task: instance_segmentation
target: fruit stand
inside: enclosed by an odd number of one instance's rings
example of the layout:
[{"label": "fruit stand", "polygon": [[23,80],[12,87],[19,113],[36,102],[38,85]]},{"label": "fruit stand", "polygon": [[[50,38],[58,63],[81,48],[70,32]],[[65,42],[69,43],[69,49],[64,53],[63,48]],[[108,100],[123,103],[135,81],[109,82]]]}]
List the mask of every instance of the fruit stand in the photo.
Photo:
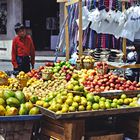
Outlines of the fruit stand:
[{"label": "fruit stand", "polygon": [[[124,137],[128,136],[131,138],[139,138],[139,124],[140,106],[139,102],[140,98],[139,92],[140,88],[140,84],[135,81],[131,81],[119,76],[120,75],[115,75],[111,72],[107,72],[108,66],[105,62],[99,62],[96,66],[92,65],[79,65],[85,68],[76,69],[76,66],[64,61],[60,61],[55,63],[51,62],[46,62],[44,66],[40,66],[37,70],[32,70],[28,73],[21,72],[14,78],[8,77],[5,72],[1,72],[1,78],[7,78],[7,82],[0,85],[0,108],[1,121],[3,125],[1,125],[4,130],[7,129],[8,125],[12,126],[12,121],[4,121],[7,117],[11,118],[14,122],[18,121],[19,125],[25,122],[25,125],[29,123],[28,119],[33,121],[34,119],[41,123],[38,127],[41,127],[41,131],[39,136],[43,139],[51,137],[60,139],[71,140],[77,140],[82,138],[89,139],[101,139],[99,140],[115,138],[121,140],[124,135]],[[88,63],[87,59],[90,59],[90,63],[95,63],[91,57],[86,57],[82,58],[82,63]],[[40,112],[44,117],[42,119],[40,115],[36,115]],[[131,127],[125,127],[124,123],[125,124],[129,124]],[[19,123],[18,119],[22,119]],[[34,123],[29,125],[34,126]],[[128,129],[132,127],[134,129]],[[10,137],[16,137],[15,135]],[[34,117],[35,114],[36,120]]]},{"label": "fruit stand", "polygon": [[[43,121],[41,127],[42,125],[43,130],[41,134],[44,138],[50,136],[58,139],[67,140],[65,139],[71,140],[75,140],[75,139],[79,140],[83,139],[104,140],[112,139],[117,140],[123,140],[124,135],[134,139],[139,139],[139,134],[140,130],[139,125],[139,117],[140,113],[139,109],[121,109],[119,110],[100,111],[90,112],[72,113],[60,115],[54,115],[52,112],[46,113],[46,111],[43,113],[47,115],[45,116],[51,116],[49,117],[45,117]],[[131,115],[134,113],[135,111],[135,115]]]},{"label": "fruit stand", "polygon": [[[31,135],[34,133],[40,139],[45,139],[74,140],[122,140],[126,137],[134,139],[140,139],[140,83],[135,81],[131,81],[118,74],[114,74],[110,69],[131,67],[136,69],[140,65],[123,66],[115,67],[106,62],[107,53],[102,54],[103,56],[102,61],[97,61],[91,56],[87,55],[83,55],[82,44],[82,26],[80,23],[79,30],[80,28],[79,41],[79,57],[75,66],[68,61],[46,62],[44,66],[41,66],[37,69],[32,69],[29,73],[20,72],[16,77],[10,77],[4,72],[0,72],[0,118],[2,130],[5,138],[5,130],[7,135],[7,139],[13,140],[17,139],[31,139]],[[69,60],[69,50],[68,23],[66,23],[65,31],[66,37],[66,60]],[[65,14],[68,14],[66,7],[76,2],[74,0],[69,3],[65,3]],[[79,0],[79,11],[82,6],[82,0]],[[82,24],[82,13],[80,11],[80,20]],[[32,130],[33,126],[38,126],[37,130]],[[42,131],[38,134],[38,128]],[[19,134],[24,136],[19,138]],[[28,131],[30,135],[26,135]],[[16,128],[11,130],[12,127]],[[11,135],[12,132],[15,136]]]}]

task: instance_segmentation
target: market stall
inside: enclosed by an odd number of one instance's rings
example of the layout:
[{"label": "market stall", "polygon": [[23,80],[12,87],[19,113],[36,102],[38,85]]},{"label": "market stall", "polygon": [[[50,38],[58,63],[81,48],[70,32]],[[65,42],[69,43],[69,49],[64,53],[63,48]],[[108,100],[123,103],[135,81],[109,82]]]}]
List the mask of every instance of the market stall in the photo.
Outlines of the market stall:
[{"label": "market stall", "polygon": [[[119,63],[125,53],[125,49],[123,52],[102,47],[94,49],[94,51],[83,51],[83,35],[88,35],[83,31],[82,21],[83,23],[82,12],[82,0],[73,0],[69,2],[65,1],[65,18],[69,17],[67,9],[70,5],[78,2],[79,20],[79,57],[76,62],[76,64],[72,64],[68,61],[47,62],[42,66],[37,69],[32,69],[29,73],[20,72],[17,76],[12,75],[8,76],[5,72],[0,71],[0,126],[3,132],[3,137],[11,140],[20,139],[30,139],[36,136],[40,139],[50,139],[50,138],[62,140],[111,140],[122,140],[126,137],[134,139],[140,139],[140,83],[126,79],[124,74],[117,73],[112,70],[116,69],[135,68],[139,68],[139,64],[130,65],[125,63]],[[69,29],[68,20],[66,20],[65,34],[66,38],[66,60],[69,60],[70,42]],[[98,39],[103,39],[104,35],[100,34]],[[123,49],[124,49],[125,43],[125,38],[122,42]],[[109,63],[108,59],[115,60]],[[99,5],[101,5],[103,1],[100,1]],[[37,127],[35,131],[33,126]],[[72,14],[75,15],[75,10]],[[123,2],[122,7],[125,6]],[[114,41],[114,37],[111,36]],[[116,57],[113,57],[114,53]],[[19,136],[23,135],[23,137]]]}]

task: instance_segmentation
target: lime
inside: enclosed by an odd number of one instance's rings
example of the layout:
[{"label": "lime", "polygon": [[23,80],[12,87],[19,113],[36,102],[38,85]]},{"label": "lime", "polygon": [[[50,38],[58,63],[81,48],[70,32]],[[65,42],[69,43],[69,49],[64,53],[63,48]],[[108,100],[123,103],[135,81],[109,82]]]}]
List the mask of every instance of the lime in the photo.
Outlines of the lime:
[{"label": "lime", "polygon": [[88,101],[87,104],[87,105],[91,105],[92,107],[92,102]]},{"label": "lime", "polygon": [[100,107],[98,103],[94,103],[92,106],[92,109],[95,110],[99,110]]},{"label": "lime", "polygon": [[109,102],[105,102],[105,107],[106,109],[110,109],[111,108],[111,104]]},{"label": "lime", "polygon": [[113,102],[117,103],[119,101],[117,100],[119,99],[115,98],[114,97]]},{"label": "lime", "polygon": [[36,103],[36,102],[38,99],[38,97],[34,95],[33,94],[30,98],[30,100],[32,103]]},{"label": "lime", "polygon": [[43,106],[44,102],[45,101],[39,100],[36,102],[36,105]]},{"label": "lime", "polygon": [[133,101],[137,101],[139,99],[137,97],[133,97]]},{"label": "lime", "polygon": [[62,97],[61,95],[62,102],[65,102],[67,98],[67,96],[63,95]]},{"label": "lime", "polygon": [[44,108],[48,108],[50,106],[48,102],[44,102],[43,105]]},{"label": "lime", "polygon": [[67,103],[68,105],[72,105],[73,100],[70,98],[69,98],[64,102]]},{"label": "lime", "polygon": [[123,101],[124,104],[127,105],[130,103],[128,98],[125,98]]},{"label": "lime", "polygon": [[62,112],[61,111],[57,111],[56,114],[62,114]]},{"label": "lime", "polygon": [[73,93],[68,93],[67,96],[73,96]]},{"label": "lime", "polygon": [[118,99],[117,103],[118,105],[122,105],[123,103],[123,99]]},{"label": "lime", "polygon": [[97,104],[98,103],[100,98],[97,94],[95,97],[94,95],[94,100]]},{"label": "lime", "polygon": [[35,115],[40,113],[39,108],[38,107],[34,107],[29,111],[29,115]]},{"label": "lime", "polygon": [[100,109],[105,109],[106,108],[105,103],[104,101],[100,101],[99,103]]},{"label": "lime", "polygon": [[127,98],[126,94],[122,94],[121,97],[121,99],[123,99]]},{"label": "lime", "polygon": [[74,101],[80,103],[81,101],[81,97],[77,95],[73,98]]},{"label": "lime", "polygon": [[101,97],[100,100],[100,101],[104,101],[105,103],[106,99],[105,97]]},{"label": "lime", "polygon": [[56,106],[57,110],[61,110],[62,108],[61,104],[57,103]]},{"label": "lime", "polygon": [[1,104],[0,106],[0,116],[4,116],[6,111],[6,110]]},{"label": "lime", "polygon": [[71,83],[67,85],[67,89],[69,90],[73,90],[73,86],[74,88],[73,83],[72,85]]},{"label": "lime", "polygon": [[111,107],[113,108],[117,108],[117,103],[113,102],[112,104],[111,102]]},{"label": "lime", "polygon": [[69,108],[69,112],[75,112],[76,110],[74,106],[70,106]]},{"label": "lime", "polygon": [[0,98],[0,105],[4,105],[3,106],[5,105],[5,100],[2,98]]},{"label": "lime", "polygon": [[79,105],[78,104],[77,102],[73,102],[72,105],[73,106],[77,109]]},{"label": "lime", "polygon": [[75,85],[73,88],[73,91],[81,91],[80,86],[79,85]]},{"label": "lime", "polygon": [[79,111],[84,111],[85,109],[86,108],[82,105],[81,104],[78,108]]},{"label": "lime", "polygon": [[87,105],[86,110],[92,110],[92,106],[91,105]]},{"label": "lime", "polygon": [[59,99],[56,99],[56,102],[60,104],[63,104],[63,100],[61,98],[57,98]]},{"label": "lime", "polygon": [[72,76],[72,77],[74,80],[78,80],[79,77],[77,73],[74,73]]},{"label": "lime", "polygon": [[94,96],[93,95],[89,93],[89,94],[86,95],[87,101],[94,102]]},{"label": "lime", "polygon": [[32,107],[33,109],[33,105],[32,102],[26,102],[25,104],[27,109],[30,110]]},{"label": "lime", "polygon": [[70,82],[72,83],[70,84],[73,84],[75,87],[75,85],[79,85],[79,82],[75,80],[74,80]]},{"label": "lime", "polygon": [[82,99],[81,101],[81,105],[86,106],[87,104],[87,100],[86,99]]},{"label": "lime", "polygon": [[66,113],[68,111],[68,107],[65,106],[64,108],[63,106],[61,111],[62,113]]}]

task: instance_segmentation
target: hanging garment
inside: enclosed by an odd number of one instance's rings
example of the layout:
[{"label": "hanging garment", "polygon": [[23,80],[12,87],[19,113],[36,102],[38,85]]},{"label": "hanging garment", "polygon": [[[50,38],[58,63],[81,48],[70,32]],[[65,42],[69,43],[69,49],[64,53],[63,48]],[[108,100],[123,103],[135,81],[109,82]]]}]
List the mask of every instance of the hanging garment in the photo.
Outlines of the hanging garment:
[{"label": "hanging garment", "polygon": [[139,12],[139,6],[136,6],[133,11],[134,12],[129,13],[128,19],[127,20],[125,24],[124,23],[124,27],[122,31],[120,36],[128,39],[131,41],[134,41],[135,34],[140,28],[140,24],[139,26],[140,22],[140,16],[138,12]]},{"label": "hanging garment", "polygon": [[[82,29],[85,30],[86,30],[90,22],[88,18],[89,14],[89,11],[85,5],[82,9]],[[76,21],[79,27],[79,19],[76,20]]]}]

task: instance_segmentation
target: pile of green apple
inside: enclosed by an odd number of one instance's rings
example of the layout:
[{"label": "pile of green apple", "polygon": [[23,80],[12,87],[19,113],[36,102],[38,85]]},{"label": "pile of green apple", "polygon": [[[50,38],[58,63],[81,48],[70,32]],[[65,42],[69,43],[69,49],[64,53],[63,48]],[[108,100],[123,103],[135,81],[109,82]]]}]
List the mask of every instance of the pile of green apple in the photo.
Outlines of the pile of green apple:
[{"label": "pile of green apple", "polygon": [[54,63],[54,66],[48,66],[43,69],[43,73],[44,72],[48,73],[48,76],[52,75],[51,76],[49,79],[50,80],[52,80],[59,77],[60,79],[64,79],[68,81],[71,79],[72,74],[74,70],[74,66],[73,66],[68,62],[64,61],[61,61]]},{"label": "pile of green apple", "polygon": [[119,98],[110,99],[104,98],[106,97],[101,97],[97,95],[92,95],[94,94],[89,93],[77,94],[69,92],[68,93],[64,90],[58,93],[53,93],[49,94],[46,98],[41,101],[38,101],[36,104],[40,105],[47,109],[52,111],[58,114],[71,112],[84,111],[89,111],[102,110],[115,109],[133,107],[139,107],[140,105],[138,102],[139,98],[139,94],[137,97],[129,98],[126,94],[122,94]]},{"label": "pile of green apple", "polygon": [[77,73],[73,73],[72,77],[71,78],[66,87],[68,91],[82,92],[84,92],[84,87],[80,84],[79,79],[79,75]]}]

